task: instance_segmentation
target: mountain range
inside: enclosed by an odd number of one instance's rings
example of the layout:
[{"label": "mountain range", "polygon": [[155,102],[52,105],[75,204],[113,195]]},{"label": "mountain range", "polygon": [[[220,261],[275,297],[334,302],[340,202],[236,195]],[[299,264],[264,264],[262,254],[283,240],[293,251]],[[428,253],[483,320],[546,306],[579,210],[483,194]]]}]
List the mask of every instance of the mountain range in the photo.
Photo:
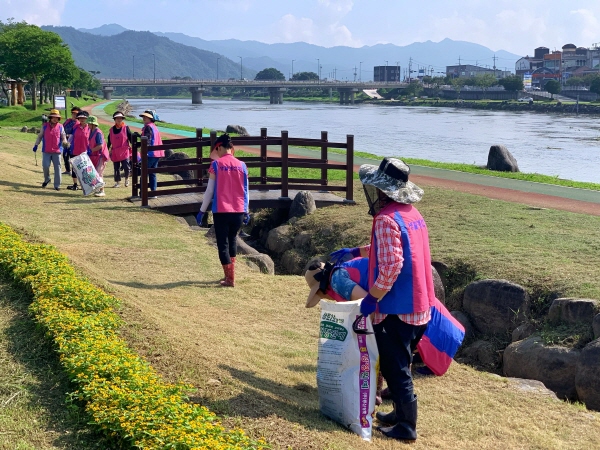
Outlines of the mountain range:
[{"label": "mountain range", "polygon": [[[90,50],[88,45],[115,45],[118,52],[133,55],[150,54],[154,52],[162,64],[157,63],[157,77],[188,76],[195,78],[215,78],[217,62],[219,57],[219,78],[240,77],[240,56],[242,61],[244,79],[254,77],[256,72],[268,67],[275,67],[287,76],[291,76],[293,60],[293,72],[308,71],[317,72],[320,63],[322,77],[343,80],[363,79],[368,80],[373,79],[373,67],[377,65],[400,65],[404,74],[410,63],[413,72],[424,68],[428,73],[443,74],[447,65],[464,64],[477,64],[491,67],[495,64],[500,69],[514,70],[515,63],[521,56],[501,50],[495,51],[475,43],[445,39],[439,42],[425,41],[403,46],[391,44],[380,44],[357,48],[341,46],[323,47],[302,42],[269,44],[255,41],[225,40],[206,40],[181,33],[167,32],[142,32],[129,30],[117,24],[108,24],[92,29],[76,29],[65,27],[42,27],[59,34],[72,49],[76,63],[89,70],[102,70],[102,76],[113,77],[128,77],[132,75],[132,61],[126,62],[114,57],[98,59],[98,51]],[[136,77],[152,77],[147,57],[142,68],[136,61]]]}]

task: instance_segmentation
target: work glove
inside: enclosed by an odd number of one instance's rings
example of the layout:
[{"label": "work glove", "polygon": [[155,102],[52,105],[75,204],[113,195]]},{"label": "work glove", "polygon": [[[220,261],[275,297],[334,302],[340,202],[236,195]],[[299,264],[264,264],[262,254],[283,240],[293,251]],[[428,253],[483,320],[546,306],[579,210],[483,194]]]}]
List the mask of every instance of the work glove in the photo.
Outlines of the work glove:
[{"label": "work glove", "polygon": [[360,248],[356,247],[354,248],[343,248],[339,250],[332,252],[330,255],[332,262],[337,263],[344,261],[348,256],[352,256],[354,258],[360,257]]},{"label": "work glove", "polygon": [[62,145],[65,150],[68,150],[69,149],[69,145],[68,142],[64,142]]},{"label": "work glove", "polygon": [[202,220],[205,213],[201,211],[200,210],[196,217],[196,219],[198,226],[202,226]]},{"label": "work glove", "polygon": [[250,223],[251,219],[251,215],[248,213],[244,213],[243,221],[243,225],[248,225]]},{"label": "work glove", "polygon": [[360,311],[363,316],[366,317],[376,311],[378,299],[372,296],[369,292],[361,302],[360,307]]},{"label": "work glove", "polygon": [[39,145],[34,145],[33,148],[33,152],[37,152],[38,146]]},{"label": "work glove", "polygon": [[92,155],[92,152],[90,148],[88,148],[87,151],[87,155],[90,156]]}]

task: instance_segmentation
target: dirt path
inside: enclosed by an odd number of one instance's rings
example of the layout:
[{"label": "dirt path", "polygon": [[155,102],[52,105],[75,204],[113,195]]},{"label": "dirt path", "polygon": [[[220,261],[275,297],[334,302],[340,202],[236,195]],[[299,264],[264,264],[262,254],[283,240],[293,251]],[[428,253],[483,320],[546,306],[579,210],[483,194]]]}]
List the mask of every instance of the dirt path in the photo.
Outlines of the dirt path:
[{"label": "dirt path", "polygon": [[[472,183],[445,179],[431,176],[417,175],[412,175],[411,180],[419,185],[436,187],[483,196],[493,199],[524,204],[532,207],[553,209],[591,215],[600,216],[600,204],[591,202],[582,201],[556,196],[529,192],[513,189],[488,186]],[[257,155],[261,154],[258,149],[250,147],[237,147],[242,151]],[[176,134],[161,132],[161,136],[171,139],[178,139],[182,137]],[[102,117],[97,117],[100,123],[112,126],[113,122]],[[140,124],[127,124],[134,131],[141,131]],[[280,157],[280,153],[271,151],[267,153],[269,157]],[[91,105],[84,108],[90,113],[96,105]],[[290,156],[303,157],[307,156],[290,153]],[[354,165],[354,169],[357,173],[360,165]]]}]

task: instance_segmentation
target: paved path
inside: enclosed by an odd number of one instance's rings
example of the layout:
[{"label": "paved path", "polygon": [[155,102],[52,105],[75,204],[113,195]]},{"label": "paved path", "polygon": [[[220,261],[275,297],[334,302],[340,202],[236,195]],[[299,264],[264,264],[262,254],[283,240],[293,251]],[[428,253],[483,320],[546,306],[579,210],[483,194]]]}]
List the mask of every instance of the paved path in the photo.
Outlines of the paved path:
[{"label": "paved path", "polygon": [[[497,177],[415,165],[411,165],[411,180],[418,184],[446,188],[502,200],[521,203],[536,207],[549,208],[600,216],[600,191],[589,190]],[[102,123],[113,124],[112,118],[102,110],[109,101],[100,104],[87,107]],[[157,126],[163,135],[170,138],[187,137],[194,137],[196,133]],[[307,157],[320,158],[320,151],[303,148],[290,147],[290,154]],[[362,164],[379,164],[380,159],[375,160],[361,157],[355,157],[355,171]],[[345,162],[345,155],[329,152],[329,159],[333,161]],[[239,149],[255,154],[259,152],[258,148],[246,147]],[[270,154],[276,155],[279,153],[277,147],[270,147]],[[140,130],[139,124],[128,124],[134,130]]]}]

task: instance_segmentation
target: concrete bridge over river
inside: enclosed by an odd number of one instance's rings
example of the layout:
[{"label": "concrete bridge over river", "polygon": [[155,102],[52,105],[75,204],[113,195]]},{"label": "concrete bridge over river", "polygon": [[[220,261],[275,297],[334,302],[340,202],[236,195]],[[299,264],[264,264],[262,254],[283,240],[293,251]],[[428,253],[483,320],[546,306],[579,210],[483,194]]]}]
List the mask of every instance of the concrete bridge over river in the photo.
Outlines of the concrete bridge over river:
[{"label": "concrete bridge over river", "polygon": [[363,90],[370,90],[382,88],[405,88],[408,83],[396,82],[352,82],[315,80],[305,81],[281,81],[259,80],[186,80],[152,79],[133,79],[105,78],[100,80],[105,100],[110,100],[115,87],[145,86],[188,87],[192,95],[192,104],[202,104],[202,95],[207,87],[240,87],[252,89],[268,89],[271,104],[283,104],[283,93],[290,88],[325,88],[338,90],[340,97],[340,104],[354,104],[355,94]]}]

